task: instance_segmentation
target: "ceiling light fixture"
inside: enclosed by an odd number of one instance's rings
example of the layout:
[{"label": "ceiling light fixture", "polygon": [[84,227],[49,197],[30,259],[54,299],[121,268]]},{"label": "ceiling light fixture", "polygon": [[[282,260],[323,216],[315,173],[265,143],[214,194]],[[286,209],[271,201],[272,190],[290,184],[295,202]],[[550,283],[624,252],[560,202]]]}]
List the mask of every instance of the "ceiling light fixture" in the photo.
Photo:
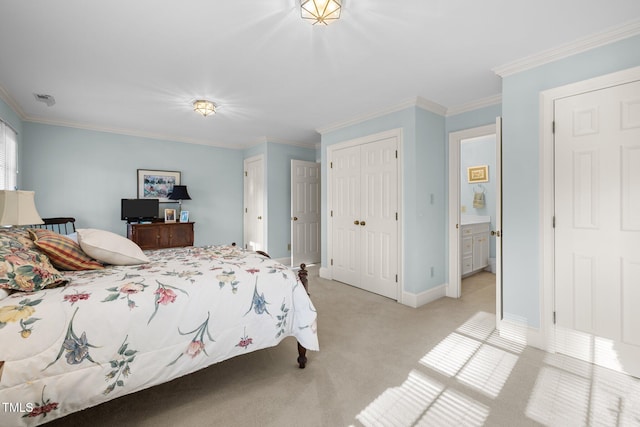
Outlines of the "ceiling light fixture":
[{"label": "ceiling light fixture", "polygon": [[340,18],[342,0],[301,0],[301,18],[313,21],[313,25],[320,23],[326,25]]},{"label": "ceiling light fixture", "polygon": [[216,107],[214,103],[210,101],[206,100],[197,100],[193,102],[193,110],[201,114],[205,117],[216,113]]}]

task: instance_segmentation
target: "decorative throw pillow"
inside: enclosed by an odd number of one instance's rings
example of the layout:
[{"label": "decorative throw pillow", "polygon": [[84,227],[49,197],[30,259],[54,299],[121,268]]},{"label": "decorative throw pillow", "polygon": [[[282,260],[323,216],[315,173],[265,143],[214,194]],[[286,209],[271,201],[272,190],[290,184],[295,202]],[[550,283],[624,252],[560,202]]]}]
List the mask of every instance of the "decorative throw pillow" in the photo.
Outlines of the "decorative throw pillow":
[{"label": "decorative throw pillow", "polygon": [[36,249],[36,248],[27,229],[23,228],[12,227],[10,228],[0,228],[0,239],[3,237],[7,237],[18,241],[22,247],[29,249]]},{"label": "decorative throw pillow", "polygon": [[95,229],[78,229],[77,232],[79,245],[85,253],[95,259],[104,263],[115,265],[133,265],[146,263],[150,262],[148,258],[136,243],[124,237],[111,232]]},{"label": "decorative throw pillow", "polygon": [[79,244],[69,238],[49,230],[41,229],[28,229],[36,246],[36,247],[46,254],[54,266],[63,270],[86,270],[101,269],[105,267],[102,264],[87,256],[82,250]]},{"label": "decorative throw pillow", "polygon": [[32,250],[25,247],[17,240],[16,240],[5,235],[0,237],[0,288],[22,291],[35,291],[43,289],[46,287],[55,287],[65,284],[67,281],[61,273],[53,267],[47,256],[36,250]]}]

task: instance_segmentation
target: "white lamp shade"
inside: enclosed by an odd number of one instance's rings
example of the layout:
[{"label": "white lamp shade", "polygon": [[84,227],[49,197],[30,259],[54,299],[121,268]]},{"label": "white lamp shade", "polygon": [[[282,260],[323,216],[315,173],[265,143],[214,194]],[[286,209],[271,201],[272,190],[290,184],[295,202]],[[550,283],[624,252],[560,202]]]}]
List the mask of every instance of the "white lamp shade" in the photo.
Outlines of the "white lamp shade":
[{"label": "white lamp shade", "polygon": [[4,226],[9,225],[17,226],[24,225],[32,225],[44,223],[37,211],[34,199],[35,191],[16,191],[0,190],[0,225]]}]

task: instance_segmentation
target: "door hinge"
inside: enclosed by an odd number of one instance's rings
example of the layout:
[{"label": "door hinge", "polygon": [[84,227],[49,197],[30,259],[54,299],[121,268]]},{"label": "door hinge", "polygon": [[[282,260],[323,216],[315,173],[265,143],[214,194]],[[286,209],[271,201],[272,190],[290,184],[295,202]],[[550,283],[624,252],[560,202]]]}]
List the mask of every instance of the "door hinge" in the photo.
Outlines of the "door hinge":
[{"label": "door hinge", "polygon": [[398,156],[398,152],[399,151],[395,150],[395,157],[397,160]]},{"label": "door hinge", "polygon": [[333,216],[333,210],[331,210],[330,215],[332,218]]},{"label": "door hinge", "polygon": [[248,173],[246,170],[244,173],[245,177],[249,176],[248,175]]},{"label": "door hinge", "polygon": [[331,263],[330,263],[332,267],[333,265],[333,259],[331,259]]},{"label": "door hinge", "polygon": [[248,208],[245,208],[245,213],[248,213]]},{"label": "door hinge", "polygon": [[555,134],[555,121],[553,121],[552,124],[552,133]]},{"label": "door hinge", "polygon": [[396,211],[395,216],[396,221],[398,221],[398,214]]},{"label": "door hinge", "polygon": [[553,323],[555,326],[556,322],[556,313],[554,310],[553,315]]},{"label": "door hinge", "polygon": [[398,280],[398,276],[396,273],[395,277],[395,281],[397,284]]},{"label": "door hinge", "polygon": [[333,162],[330,162],[330,167],[332,170],[333,166]]},{"label": "door hinge", "polygon": [[552,218],[552,228],[555,228],[556,224],[556,219],[554,215]]}]

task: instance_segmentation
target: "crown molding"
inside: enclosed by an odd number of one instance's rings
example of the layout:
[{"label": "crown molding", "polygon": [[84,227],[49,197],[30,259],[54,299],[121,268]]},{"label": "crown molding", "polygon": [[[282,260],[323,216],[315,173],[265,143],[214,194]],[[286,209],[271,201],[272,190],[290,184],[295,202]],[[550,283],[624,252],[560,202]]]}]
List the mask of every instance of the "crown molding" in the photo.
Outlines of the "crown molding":
[{"label": "crown molding", "polygon": [[373,112],[361,115],[345,121],[335,123],[322,128],[315,129],[316,131],[322,135],[333,131],[386,115],[412,107],[418,107],[442,116],[446,115],[446,107],[431,101],[425,99],[421,97],[417,97],[415,98],[411,98],[391,107]]},{"label": "crown molding", "polygon": [[447,117],[452,116],[471,111],[482,108],[491,106],[502,103],[502,94],[497,94],[489,97],[484,98],[464,104],[457,106],[452,107],[447,109],[446,115]]},{"label": "crown molding", "polygon": [[640,34],[640,19],[638,19],[596,34],[579,39],[573,42],[562,45],[556,48],[551,49],[499,66],[492,69],[497,75],[503,77],[524,71],[580,53]]},{"label": "crown molding", "polygon": [[19,117],[22,120],[26,120],[27,116],[26,115],[20,106],[2,86],[0,86],[0,99],[4,101]]},{"label": "crown molding", "polygon": [[309,143],[300,142],[296,141],[280,140],[276,139],[268,138],[265,137],[265,141],[263,142],[270,143],[274,143],[284,145],[295,146],[308,149],[314,149],[316,144],[320,144],[315,142]]}]

